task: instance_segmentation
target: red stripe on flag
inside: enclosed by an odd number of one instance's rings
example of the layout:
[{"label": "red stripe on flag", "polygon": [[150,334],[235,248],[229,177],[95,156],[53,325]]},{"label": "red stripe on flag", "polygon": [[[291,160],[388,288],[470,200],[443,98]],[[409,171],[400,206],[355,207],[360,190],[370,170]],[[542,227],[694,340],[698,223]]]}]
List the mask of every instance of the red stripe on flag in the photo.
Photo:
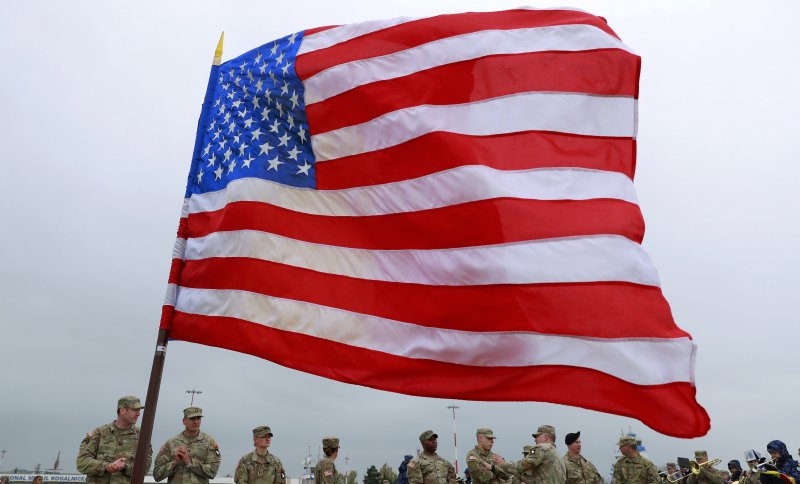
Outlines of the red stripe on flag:
[{"label": "red stripe on flag", "polygon": [[477,136],[443,132],[433,132],[385,149],[316,163],[318,189],[339,189],[395,182],[415,178],[464,165],[484,165],[503,170],[518,170],[536,168],[565,167],[576,167],[619,172],[633,179],[634,169],[635,143],[629,138],[611,138],[574,135],[561,133],[530,131],[489,136]]},{"label": "red stripe on flag", "polygon": [[304,37],[310,36],[314,34],[334,28],[338,27],[340,25],[332,25],[328,26],[325,26],[308,29],[303,32]]},{"label": "red stripe on flag", "polygon": [[565,10],[510,10],[497,12],[481,12],[443,15],[421,19],[396,25],[360,36],[322,49],[299,55],[296,64],[296,73],[302,80],[333,66],[360,59],[376,57],[418,46],[443,38],[487,30],[507,30],[553,26],[567,24],[579,24],[592,25],[618,38],[603,19],[584,12]]},{"label": "red stripe on flag", "polygon": [[[484,401],[541,401],[568,405],[636,418],[655,430],[670,436],[688,438],[706,434],[710,426],[708,415],[695,401],[695,388],[687,382],[647,386],[635,385],[595,370],[566,366],[504,367],[477,367],[402,357],[333,342],[300,334],[277,330],[237,319],[191,315],[175,311],[170,338],[225,348],[257,356],[287,367],[343,382],[410,395]],[[569,384],[569,391],[564,391],[564,384]]]},{"label": "red stripe on flag", "polygon": [[[639,57],[621,49],[571,52],[536,52],[524,54],[493,56],[441,66],[394,79],[370,83],[307,107],[310,134],[319,134],[339,128],[362,123],[391,111],[423,104],[441,105],[466,103],[515,93],[539,91],[587,93],[602,95],[635,96],[637,86]],[[502,82],[496,82],[498,73],[502,73]]]},{"label": "red stripe on flag", "polygon": [[658,338],[677,338],[690,336],[674,324],[669,306],[658,287],[616,282],[463,286],[435,286],[367,280],[325,273],[267,261],[244,258],[213,258],[186,261],[180,284],[185,287],[242,290],[287,299],[297,300],[369,315],[426,326],[471,331],[530,331],[539,333],[604,338],[647,337]]},{"label": "red stripe on flag", "polygon": [[259,202],[234,202],[217,211],[190,214],[188,237],[197,238],[218,231],[253,230],[277,234],[293,239],[336,246],[370,249],[429,249],[491,245],[511,242],[573,236],[608,234],[622,235],[640,244],[644,233],[644,223],[639,206],[625,201],[605,199],[581,200],[548,200],[490,199],[422,211],[375,216],[354,217],[346,216],[340,217],[306,214]]},{"label": "red stripe on flag", "polygon": [[179,284],[180,279],[184,264],[184,260],[179,258],[173,258],[171,264],[168,281],[169,284]]},{"label": "red stripe on flag", "polygon": [[160,330],[166,329],[170,329],[173,318],[175,311],[173,305],[162,305],[162,311],[159,326]]}]

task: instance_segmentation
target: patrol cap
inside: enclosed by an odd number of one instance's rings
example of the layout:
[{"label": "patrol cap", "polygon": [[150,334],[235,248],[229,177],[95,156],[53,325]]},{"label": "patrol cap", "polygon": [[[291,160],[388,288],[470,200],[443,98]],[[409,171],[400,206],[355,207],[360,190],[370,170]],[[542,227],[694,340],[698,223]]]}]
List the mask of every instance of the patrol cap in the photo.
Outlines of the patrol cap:
[{"label": "patrol cap", "polygon": [[118,399],[118,404],[117,408],[128,408],[136,410],[144,408],[140,401],[138,397],[132,396],[124,396]]},{"label": "patrol cap", "polygon": [[322,442],[323,448],[328,449],[335,449],[339,448],[339,438],[333,436],[323,437]]},{"label": "patrol cap", "polygon": [[619,440],[617,445],[620,447],[626,445],[630,445],[634,447],[638,447],[638,443],[637,441],[634,437],[630,436],[621,436]]},{"label": "patrol cap", "polygon": [[535,439],[539,435],[543,433],[547,433],[553,435],[555,435],[555,429],[553,426],[549,425],[540,425],[537,430],[537,432],[532,434],[532,435]]},{"label": "patrol cap", "polygon": [[708,459],[708,455],[706,451],[704,450],[697,450],[694,452],[695,458],[695,459],[699,458],[703,458]]},{"label": "patrol cap", "polygon": [[727,465],[729,468],[733,467],[739,469],[741,469],[741,463],[737,460],[733,459],[735,460],[730,460]]},{"label": "patrol cap", "polygon": [[422,442],[428,440],[432,438],[438,438],[438,435],[432,430],[427,430],[420,434],[419,438],[420,442]]},{"label": "patrol cap", "polygon": [[568,446],[575,442],[576,441],[580,438],[580,431],[579,431],[575,433],[568,433],[565,437],[565,444]]},{"label": "patrol cap", "polygon": [[492,429],[488,428],[478,428],[476,431],[476,435],[482,435],[486,437],[491,439],[495,439],[496,438],[493,434],[493,433]]},{"label": "patrol cap", "polygon": [[254,438],[255,437],[260,438],[268,436],[272,438],[273,434],[269,426],[260,426],[258,427],[257,427],[252,430]]},{"label": "patrol cap", "polygon": [[201,408],[197,407],[189,407],[183,410],[184,418],[186,418],[203,417],[202,410]]}]

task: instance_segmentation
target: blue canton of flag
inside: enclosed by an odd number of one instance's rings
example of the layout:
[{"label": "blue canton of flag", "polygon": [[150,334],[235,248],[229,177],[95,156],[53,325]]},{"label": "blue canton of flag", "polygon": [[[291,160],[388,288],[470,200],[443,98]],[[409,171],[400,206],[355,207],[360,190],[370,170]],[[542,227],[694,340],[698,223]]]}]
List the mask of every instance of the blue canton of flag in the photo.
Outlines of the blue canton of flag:
[{"label": "blue canton of flag", "polygon": [[296,187],[315,188],[316,182],[314,165],[315,161],[311,148],[304,102],[304,89],[295,72],[295,59],[303,34],[296,33],[257,48],[220,65],[217,74],[216,84],[198,137],[203,136],[199,151],[195,154],[185,196],[221,190],[235,179],[256,177]]}]

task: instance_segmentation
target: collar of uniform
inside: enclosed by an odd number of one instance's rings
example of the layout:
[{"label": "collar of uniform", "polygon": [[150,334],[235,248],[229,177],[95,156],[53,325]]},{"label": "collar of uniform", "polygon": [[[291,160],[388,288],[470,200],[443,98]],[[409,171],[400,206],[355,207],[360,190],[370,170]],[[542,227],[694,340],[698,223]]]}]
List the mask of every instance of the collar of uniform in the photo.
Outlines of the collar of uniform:
[{"label": "collar of uniform", "polygon": [[109,427],[110,427],[111,432],[127,433],[132,432],[134,431],[134,427],[133,425],[130,427],[126,429],[122,429],[116,426],[116,421],[112,421]]},{"label": "collar of uniform", "polygon": [[252,456],[254,460],[259,460],[257,459],[261,458],[266,460],[269,456],[270,454],[268,450],[263,455],[258,453],[255,449],[252,453]]}]

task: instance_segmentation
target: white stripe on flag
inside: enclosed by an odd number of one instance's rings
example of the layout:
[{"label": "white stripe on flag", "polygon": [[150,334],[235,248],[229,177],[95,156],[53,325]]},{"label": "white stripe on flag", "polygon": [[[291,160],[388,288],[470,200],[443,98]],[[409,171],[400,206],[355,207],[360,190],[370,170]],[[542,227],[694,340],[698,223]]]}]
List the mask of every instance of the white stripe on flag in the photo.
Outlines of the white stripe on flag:
[{"label": "white stripe on flag", "polygon": [[470,103],[450,105],[421,105],[393,111],[361,124],[346,127],[312,136],[312,147],[316,161],[324,161],[378,150],[397,145],[431,132],[447,132],[483,136],[526,131],[550,131],[592,136],[622,137],[631,138],[635,133],[635,100],[631,97],[560,93],[528,92],[489,99]]},{"label": "white stripe on flag", "polygon": [[412,17],[399,17],[397,18],[362,22],[360,23],[343,25],[312,34],[304,36],[300,47],[297,54],[298,56],[322,49],[374,32],[398,25],[413,21],[419,19]]},{"label": "white stripe on flag", "polygon": [[617,199],[636,204],[637,200],[633,183],[626,175],[615,172],[578,168],[557,168],[505,171],[483,166],[463,166],[413,179],[385,184],[337,190],[312,190],[287,186],[279,183],[256,178],[244,178],[230,182],[225,190],[192,195],[190,200],[188,214],[220,210],[229,203],[241,201],[261,202],[303,213],[328,216],[369,216],[418,211],[501,197],[542,200],[570,200]]},{"label": "white stripe on flag", "polygon": [[183,259],[186,248],[186,239],[177,237],[173,246],[172,259]]},{"label": "white stripe on flag", "polygon": [[444,249],[416,250],[370,250],[332,246],[297,240],[269,233],[246,230],[213,233],[187,241],[185,260],[198,260],[215,257],[235,257],[259,259],[327,273],[369,280],[451,286],[471,285],[592,282],[601,281],[618,281],[655,286],[660,286],[658,274],[651,260],[640,245],[622,236],[604,235],[537,240],[495,245]]},{"label": "white stripe on flag", "polygon": [[306,105],[311,105],[363,85],[382,80],[393,79],[438,66],[494,55],[516,54],[546,51],[578,51],[609,48],[627,50],[627,46],[618,39],[594,26],[582,24],[574,24],[510,30],[488,30],[468,33],[442,39],[391,54],[340,64],[322,71],[304,80]]},{"label": "white stripe on flag", "polygon": [[177,286],[173,283],[168,283],[163,305],[175,306],[177,299]]},{"label": "white stripe on flag", "polygon": [[[181,287],[176,309],[185,313],[236,318],[274,328],[404,357],[430,360],[481,367],[560,365],[595,369],[638,385],[653,385],[692,380],[690,364],[694,344],[687,338],[662,339],[652,338],[608,339],[540,334],[523,332],[475,332],[426,327],[304,302],[261,295],[245,291],[198,289]],[[486,327],[491,328],[491,322],[487,321]]]}]

